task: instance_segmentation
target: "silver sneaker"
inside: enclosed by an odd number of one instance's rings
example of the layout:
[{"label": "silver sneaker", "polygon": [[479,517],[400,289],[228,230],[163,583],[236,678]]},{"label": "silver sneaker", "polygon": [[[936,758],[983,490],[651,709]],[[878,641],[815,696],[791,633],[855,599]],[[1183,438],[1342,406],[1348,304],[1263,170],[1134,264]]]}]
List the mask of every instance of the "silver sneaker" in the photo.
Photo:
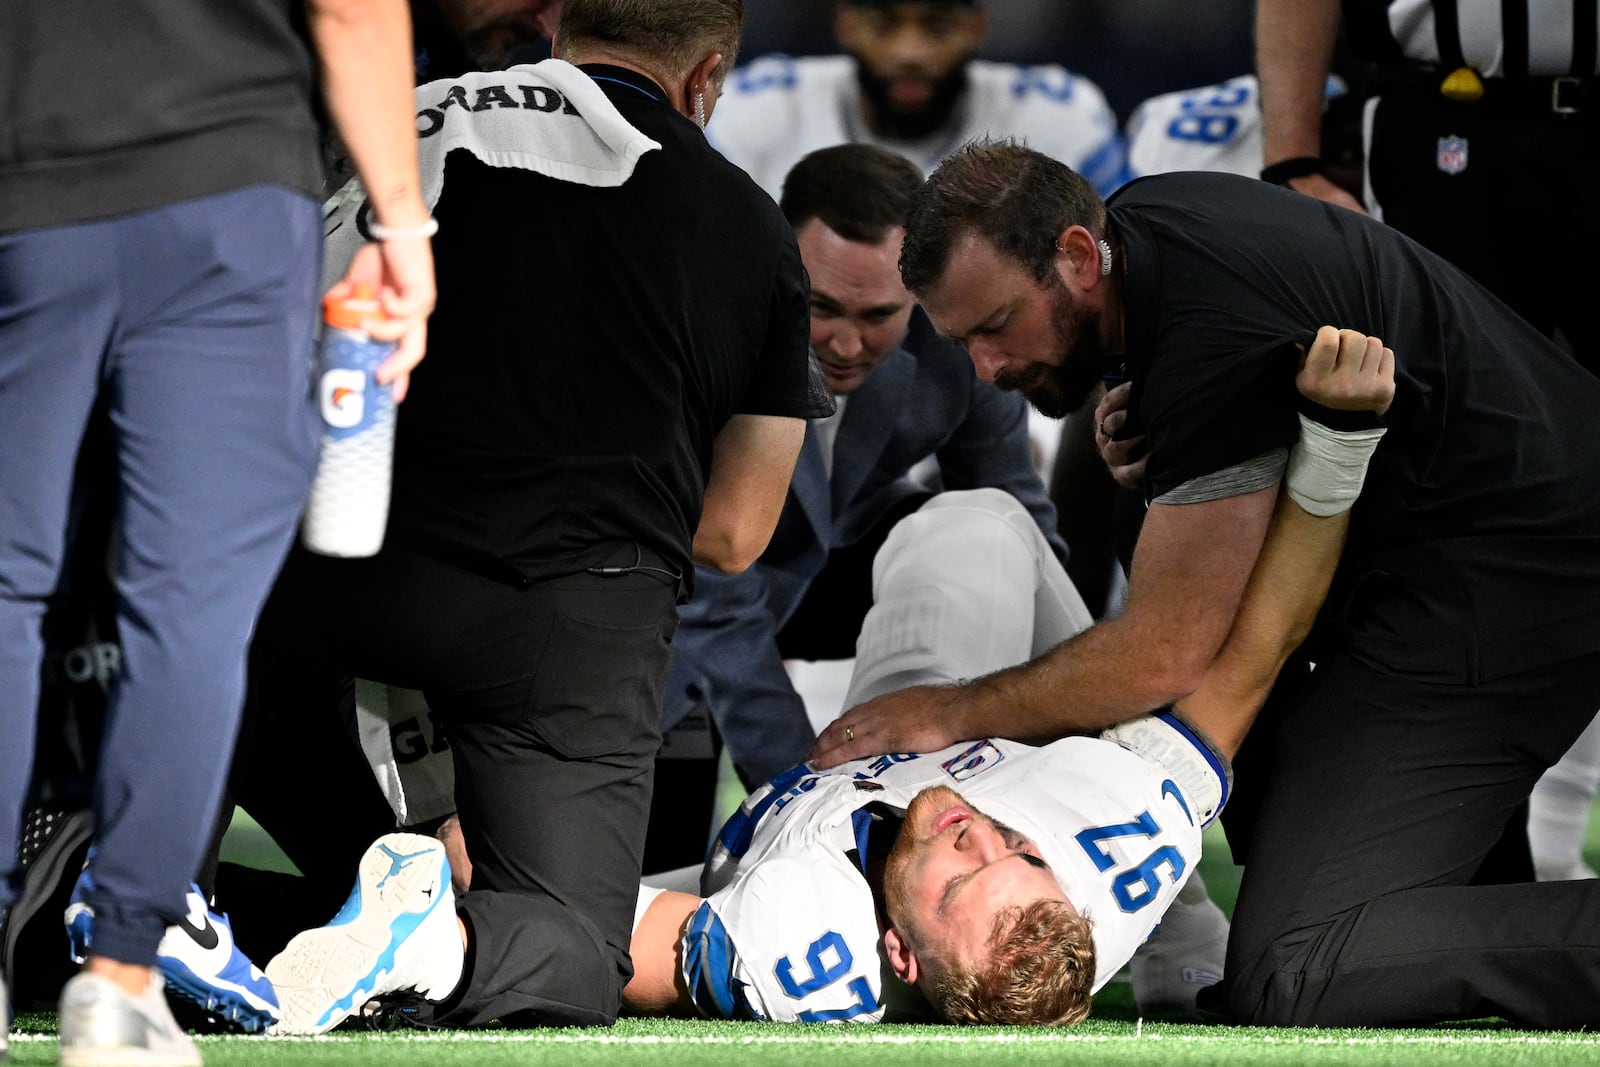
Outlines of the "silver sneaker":
[{"label": "silver sneaker", "polygon": [[159,974],[153,974],[149,987],[141,997],[132,997],[110,980],[84,970],[68,981],[61,993],[59,1008],[60,1063],[65,1067],[200,1067],[201,1059],[195,1044],[174,1020],[163,994],[163,984]]}]

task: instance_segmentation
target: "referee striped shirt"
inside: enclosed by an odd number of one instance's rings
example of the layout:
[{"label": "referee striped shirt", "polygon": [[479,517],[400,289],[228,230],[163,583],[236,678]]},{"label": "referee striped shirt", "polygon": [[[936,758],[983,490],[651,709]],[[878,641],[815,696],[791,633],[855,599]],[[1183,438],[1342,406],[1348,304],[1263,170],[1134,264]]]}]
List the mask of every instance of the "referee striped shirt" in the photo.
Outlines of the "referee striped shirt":
[{"label": "referee striped shirt", "polygon": [[1356,55],[1383,65],[1408,64],[1451,70],[1470,65],[1483,77],[1513,79],[1530,77],[1591,76],[1600,71],[1596,58],[1600,48],[1600,0],[1345,0],[1344,11],[1349,46]]}]

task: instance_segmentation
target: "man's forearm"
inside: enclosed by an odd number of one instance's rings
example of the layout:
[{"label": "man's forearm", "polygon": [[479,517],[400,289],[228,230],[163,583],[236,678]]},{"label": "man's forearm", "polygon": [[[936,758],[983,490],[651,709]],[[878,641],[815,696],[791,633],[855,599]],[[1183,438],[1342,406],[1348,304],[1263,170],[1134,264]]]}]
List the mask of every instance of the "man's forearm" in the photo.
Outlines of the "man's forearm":
[{"label": "man's forearm", "polygon": [[1117,617],[1101,622],[1030,663],[986,677],[973,687],[978,699],[961,711],[971,736],[995,735],[1025,739],[1040,739],[1100,729],[1189,695],[1197,688],[1230,631],[1269,519],[1276,491],[1270,489],[1200,504],[1152,506],[1140,534],[1126,608]]},{"label": "man's forearm", "polygon": [[1197,691],[1178,702],[1178,709],[1232,759],[1287,659],[1305,639],[1326,595],[1343,546],[1349,520],[1348,511],[1325,517],[1312,516],[1285,494],[1279,500],[1270,531],[1230,636]]},{"label": "man's forearm", "polygon": [[791,417],[735,415],[715,437],[701,517],[694,535],[693,550],[695,561],[730,575],[748,569],[767,547],[782,512],[805,434],[806,420]]},{"label": "man's forearm", "polygon": [[[1343,549],[1351,508],[1359,495],[1367,467],[1384,432],[1381,427],[1349,431],[1333,431],[1301,415],[1301,437],[1295,446],[1268,534],[1226,643],[1195,693],[1180,703],[1178,708],[1232,758],[1288,657],[1303,642],[1324,602]],[[1302,394],[1319,406],[1348,411],[1369,411],[1380,416],[1389,409],[1395,390],[1394,353],[1378,340],[1355,331],[1323,326],[1305,357],[1295,382]]]},{"label": "man's forearm", "polygon": [[[1180,673],[1146,670],[1140,650],[1151,650],[1161,639],[1141,631],[1137,620],[1123,616],[1099,623],[1036,660],[977,679],[971,687],[971,699],[954,706],[964,737],[994,736],[1039,741],[1096,731],[1189,695]],[[1064,699],[1064,694],[1093,694],[1092,699]]]},{"label": "man's forearm", "polygon": [[420,192],[412,86],[414,81],[411,27],[408,5],[402,0],[307,0],[309,26],[320,62],[324,98],[334,125],[366,189],[376,221],[388,227],[407,228],[424,223],[428,213]]},{"label": "man's forearm", "polygon": [[1321,128],[1325,90],[1340,20],[1340,0],[1258,0],[1256,16],[1256,63],[1264,128],[1264,164],[1298,157],[1317,157],[1321,151]]}]

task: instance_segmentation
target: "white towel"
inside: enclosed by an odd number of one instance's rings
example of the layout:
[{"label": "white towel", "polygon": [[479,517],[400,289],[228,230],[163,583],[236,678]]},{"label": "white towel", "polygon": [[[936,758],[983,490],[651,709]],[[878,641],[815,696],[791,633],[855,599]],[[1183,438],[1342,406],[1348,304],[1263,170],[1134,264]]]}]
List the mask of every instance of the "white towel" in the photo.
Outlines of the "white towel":
[{"label": "white towel", "polygon": [[[465,149],[490,166],[528,169],[555,179],[595,187],[619,187],[630,178],[640,156],[662,146],[630,125],[588,75],[564,61],[552,59],[499,71],[477,72],[425,84],[415,90],[423,200],[431,212],[443,191],[445,159],[452,150]],[[324,204],[325,244],[322,292],[341,279],[363,238],[355,222],[367,199],[358,179],[352,179]]]}]

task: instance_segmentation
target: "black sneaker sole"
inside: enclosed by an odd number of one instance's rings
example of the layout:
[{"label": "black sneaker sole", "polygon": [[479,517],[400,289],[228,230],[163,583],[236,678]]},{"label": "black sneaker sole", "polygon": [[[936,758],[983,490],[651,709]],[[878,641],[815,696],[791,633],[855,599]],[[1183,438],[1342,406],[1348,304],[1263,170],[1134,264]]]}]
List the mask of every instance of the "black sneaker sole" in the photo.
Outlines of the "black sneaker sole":
[{"label": "black sneaker sole", "polygon": [[86,857],[92,834],[93,815],[87,808],[74,811],[32,814],[24,833],[22,854],[27,857],[29,838],[43,835],[43,840],[25,863],[21,889],[0,934],[0,966],[14,1007],[53,1010],[61,987],[76,970],[69,956],[61,918]]}]

